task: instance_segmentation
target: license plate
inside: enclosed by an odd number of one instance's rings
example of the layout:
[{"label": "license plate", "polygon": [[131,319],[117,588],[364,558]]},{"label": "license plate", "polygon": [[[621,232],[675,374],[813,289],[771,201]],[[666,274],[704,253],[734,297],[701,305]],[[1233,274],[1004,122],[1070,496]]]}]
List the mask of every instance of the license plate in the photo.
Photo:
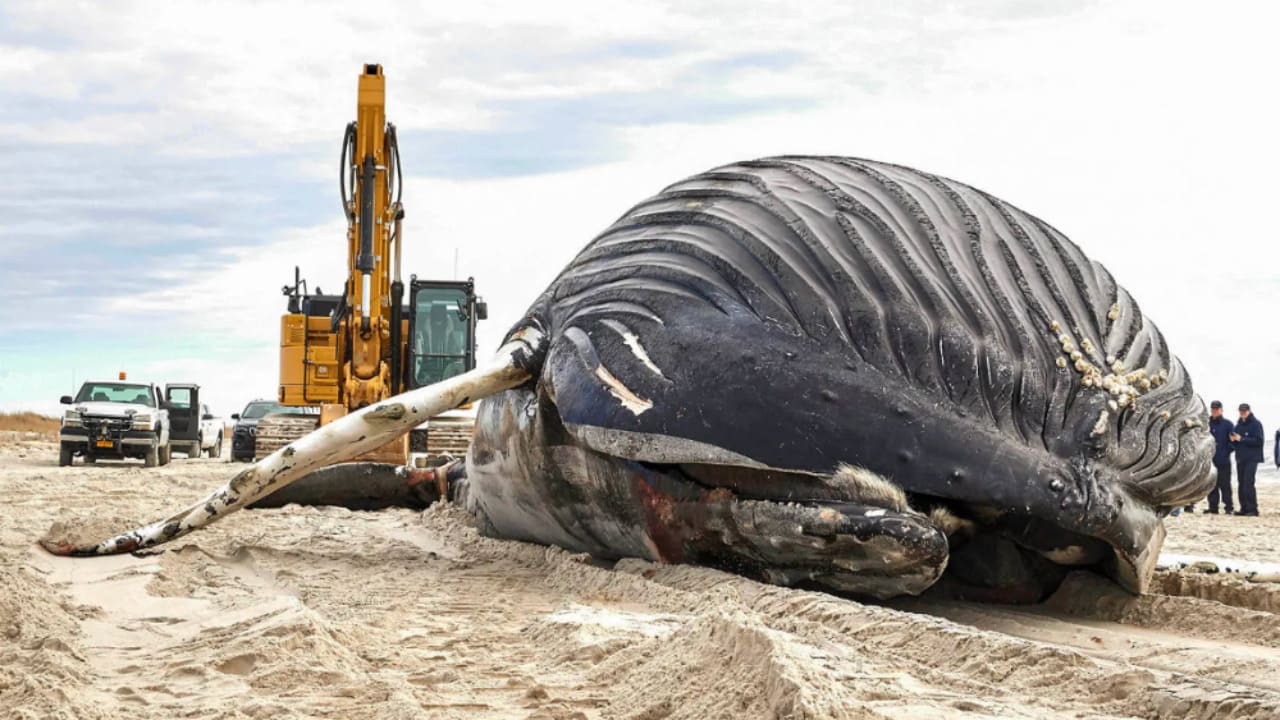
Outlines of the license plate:
[{"label": "license plate", "polygon": [[113,442],[110,440],[96,440],[96,447],[103,448],[109,448],[113,447]]}]

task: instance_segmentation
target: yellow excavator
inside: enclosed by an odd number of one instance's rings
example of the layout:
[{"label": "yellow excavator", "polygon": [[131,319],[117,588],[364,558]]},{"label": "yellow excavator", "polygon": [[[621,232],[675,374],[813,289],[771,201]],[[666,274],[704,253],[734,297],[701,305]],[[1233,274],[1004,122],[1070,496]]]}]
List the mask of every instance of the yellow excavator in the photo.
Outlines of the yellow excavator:
[{"label": "yellow excavator", "polygon": [[[400,265],[404,211],[401,201],[402,175],[395,127],[385,120],[385,78],[380,64],[367,64],[358,80],[357,119],[347,126],[342,145],[339,180],[343,208],[347,218],[348,275],[341,295],[311,294],[297,267],[293,284],[283,287],[289,306],[281,319],[279,403],[291,410],[262,417],[256,428],[255,456],[260,458],[345,414],[407,390],[433,383],[475,368],[475,324],[487,316],[487,305],[475,294],[474,281],[430,281],[411,276],[407,306]],[[359,460],[405,467],[412,457],[419,465],[432,465],[466,454],[475,418],[465,409],[429,419],[420,427]]]}]

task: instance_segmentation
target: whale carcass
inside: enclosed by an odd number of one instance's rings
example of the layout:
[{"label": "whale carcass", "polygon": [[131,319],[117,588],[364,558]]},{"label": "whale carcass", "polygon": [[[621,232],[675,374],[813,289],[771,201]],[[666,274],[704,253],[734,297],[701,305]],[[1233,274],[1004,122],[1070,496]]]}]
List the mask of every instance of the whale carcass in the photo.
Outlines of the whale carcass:
[{"label": "whale carcass", "polygon": [[57,553],[96,554],[129,550],[169,540],[263,497],[317,468],[366,452],[438,412],[484,397],[466,467],[454,469],[452,490],[493,536],[552,544],[602,557],[710,564],[785,584],[805,584],[878,597],[920,593],[943,577],[971,596],[1031,600],[1052,589],[1067,568],[1093,567],[1133,591],[1145,590],[1163,537],[1162,516],[1208,492],[1213,441],[1204,426],[1205,407],[1159,331],[1111,274],[1050,225],[994,197],[958,182],[893,164],[841,157],[778,157],[729,165],[682,180],[635,206],[585,247],[529,308],[490,363],[463,376],[392,398],[332,423],[248,468],[207,498],[163,520],[98,543],[48,545]]}]

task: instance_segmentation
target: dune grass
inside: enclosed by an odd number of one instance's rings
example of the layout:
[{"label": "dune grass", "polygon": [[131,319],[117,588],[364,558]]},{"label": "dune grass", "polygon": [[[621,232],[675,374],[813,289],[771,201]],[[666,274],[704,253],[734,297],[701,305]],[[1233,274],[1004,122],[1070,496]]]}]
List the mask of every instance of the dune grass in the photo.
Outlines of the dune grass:
[{"label": "dune grass", "polygon": [[50,417],[33,412],[0,412],[0,431],[31,432],[50,438],[56,438],[60,425],[59,418]]}]

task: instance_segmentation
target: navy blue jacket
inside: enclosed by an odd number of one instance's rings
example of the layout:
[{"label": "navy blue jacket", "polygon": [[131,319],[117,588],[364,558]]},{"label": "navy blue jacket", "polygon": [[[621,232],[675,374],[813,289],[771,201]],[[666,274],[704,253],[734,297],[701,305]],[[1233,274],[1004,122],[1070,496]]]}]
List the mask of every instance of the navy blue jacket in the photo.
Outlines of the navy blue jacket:
[{"label": "navy blue jacket", "polygon": [[1237,463],[1261,463],[1264,458],[1264,452],[1265,436],[1263,426],[1255,415],[1251,414],[1248,418],[1236,423],[1234,432],[1242,437],[1235,446]]},{"label": "navy blue jacket", "polygon": [[1277,467],[1280,468],[1280,430],[1277,430],[1275,436],[1275,446],[1273,454],[1273,459],[1275,462]]},{"label": "navy blue jacket", "polygon": [[[1216,418],[1210,417],[1209,422],[1209,430],[1216,442],[1216,448],[1213,460],[1214,465],[1219,467],[1230,464],[1233,447],[1229,436],[1234,430],[1234,424],[1224,416]],[[1280,443],[1280,431],[1278,433],[1276,442]]]}]

